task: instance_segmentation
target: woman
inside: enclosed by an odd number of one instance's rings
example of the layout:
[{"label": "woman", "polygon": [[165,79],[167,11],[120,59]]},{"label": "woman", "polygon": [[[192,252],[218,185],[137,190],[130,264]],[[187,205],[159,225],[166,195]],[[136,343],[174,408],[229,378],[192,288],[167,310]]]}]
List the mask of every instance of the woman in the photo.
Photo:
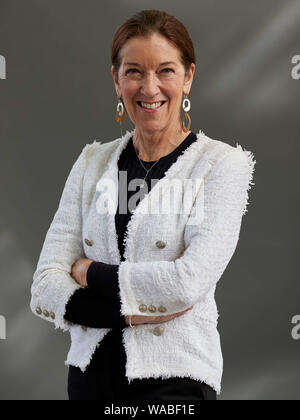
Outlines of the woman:
[{"label": "woman", "polygon": [[[65,364],[69,366],[68,391],[70,400],[94,399],[106,401],[125,400],[215,400],[220,391],[223,362],[217,325],[218,314],[214,296],[216,285],[236,249],[243,214],[247,212],[248,194],[253,176],[255,162],[252,153],[206,136],[201,130],[196,134],[190,130],[190,93],[195,70],[195,58],[193,44],[184,25],[172,16],[162,11],[150,10],[138,13],[124,23],[115,34],[112,47],[112,74],[118,101],[116,118],[121,125],[126,113],[135,126],[134,130],[111,142],[95,142],[85,146],[73,166],[65,185],[58,209],[47,233],[35,273],[32,288],[31,310],[37,315],[54,323],[56,328],[70,331],[72,344]],[[185,112],[181,118],[181,106]]]}]

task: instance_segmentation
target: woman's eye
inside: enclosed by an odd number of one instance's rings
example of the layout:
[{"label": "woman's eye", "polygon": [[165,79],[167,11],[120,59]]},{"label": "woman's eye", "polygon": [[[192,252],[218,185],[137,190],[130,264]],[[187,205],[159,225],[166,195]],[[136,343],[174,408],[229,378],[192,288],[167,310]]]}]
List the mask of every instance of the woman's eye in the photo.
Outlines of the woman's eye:
[{"label": "woman's eye", "polygon": [[128,70],[127,70],[126,74],[133,72],[139,71],[136,69],[130,69]]},{"label": "woman's eye", "polygon": [[[140,73],[140,71],[136,69],[130,69],[126,71],[126,75],[132,73],[136,73],[136,72]],[[162,72],[169,73],[173,72],[174,74],[174,70],[170,68],[166,68],[162,70]]]}]

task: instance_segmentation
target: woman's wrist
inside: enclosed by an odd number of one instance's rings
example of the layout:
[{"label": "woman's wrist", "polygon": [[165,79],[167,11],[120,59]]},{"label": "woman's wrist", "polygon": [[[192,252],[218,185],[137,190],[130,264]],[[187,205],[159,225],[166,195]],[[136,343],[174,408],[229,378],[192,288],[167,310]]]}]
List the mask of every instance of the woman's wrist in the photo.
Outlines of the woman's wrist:
[{"label": "woman's wrist", "polygon": [[129,316],[125,316],[125,321],[127,326],[128,325],[132,328],[134,328],[132,324],[132,317],[131,315]]}]

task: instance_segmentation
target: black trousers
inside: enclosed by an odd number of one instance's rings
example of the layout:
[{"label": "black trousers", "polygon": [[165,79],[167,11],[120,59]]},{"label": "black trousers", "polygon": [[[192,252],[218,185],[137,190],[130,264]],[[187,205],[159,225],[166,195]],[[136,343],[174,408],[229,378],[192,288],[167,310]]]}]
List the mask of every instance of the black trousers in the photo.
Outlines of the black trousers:
[{"label": "black trousers", "polygon": [[173,377],[165,379],[161,378],[139,378],[133,379],[129,384],[125,374],[126,358],[126,354],[125,349],[122,343],[122,330],[115,329],[106,334],[96,351],[90,364],[84,374],[78,367],[69,366],[68,383],[68,392],[69,400],[96,400],[105,402],[124,401],[135,401],[156,400],[160,401],[167,400],[217,400],[216,391],[205,383],[186,377]]}]

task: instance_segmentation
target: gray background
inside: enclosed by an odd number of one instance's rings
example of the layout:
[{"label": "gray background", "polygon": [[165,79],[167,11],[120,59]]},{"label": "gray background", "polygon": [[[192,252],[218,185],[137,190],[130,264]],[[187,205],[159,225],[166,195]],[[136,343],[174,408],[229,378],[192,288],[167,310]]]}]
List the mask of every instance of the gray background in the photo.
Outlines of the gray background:
[{"label": "gray background", "polygon": [[[57,207],[65,181],[73,163],[85,144],[98,140],[104,142],[120,137],[120,131],[115,116],[117,102],[111,74],[110,51],[113,35],[126,18],[142,9],[161,9],[173,14],[185,24],[194,42],[197,57],[195,78],[192,89],[192,130],[197,132],[201,128],[207,135],[233,145],[237,142],[255,154],[257,162],[248,213],[244,216],[238,248],[218,285],[216,297],[220,313],[219,328],[224,359],[224,370],[221,399],[300,399],[300,342],[291,338],[291,318],[300,313],[299,300],[300,289],[296,264],[296,231],[299,227],[299,159],[299,99],[300,81],[291,78],[292,57],[300,53],[300,0],[241,0],[155,1],[125,0],[120,1],[72,0],[0,0],[0,53],[7,59],[7,80],[0,80],[1,199],[0,216],[0,275],[1,279],[0,312],[7,320],[7,341],[0,341],[0,399],[67,399],[67,368],[64,364],[69,346],[69,335],[53,329],[53,325],[34,316],[29,308],[31,282],[43,241]],[[134,128],[128,117],[123,131]]]}]

